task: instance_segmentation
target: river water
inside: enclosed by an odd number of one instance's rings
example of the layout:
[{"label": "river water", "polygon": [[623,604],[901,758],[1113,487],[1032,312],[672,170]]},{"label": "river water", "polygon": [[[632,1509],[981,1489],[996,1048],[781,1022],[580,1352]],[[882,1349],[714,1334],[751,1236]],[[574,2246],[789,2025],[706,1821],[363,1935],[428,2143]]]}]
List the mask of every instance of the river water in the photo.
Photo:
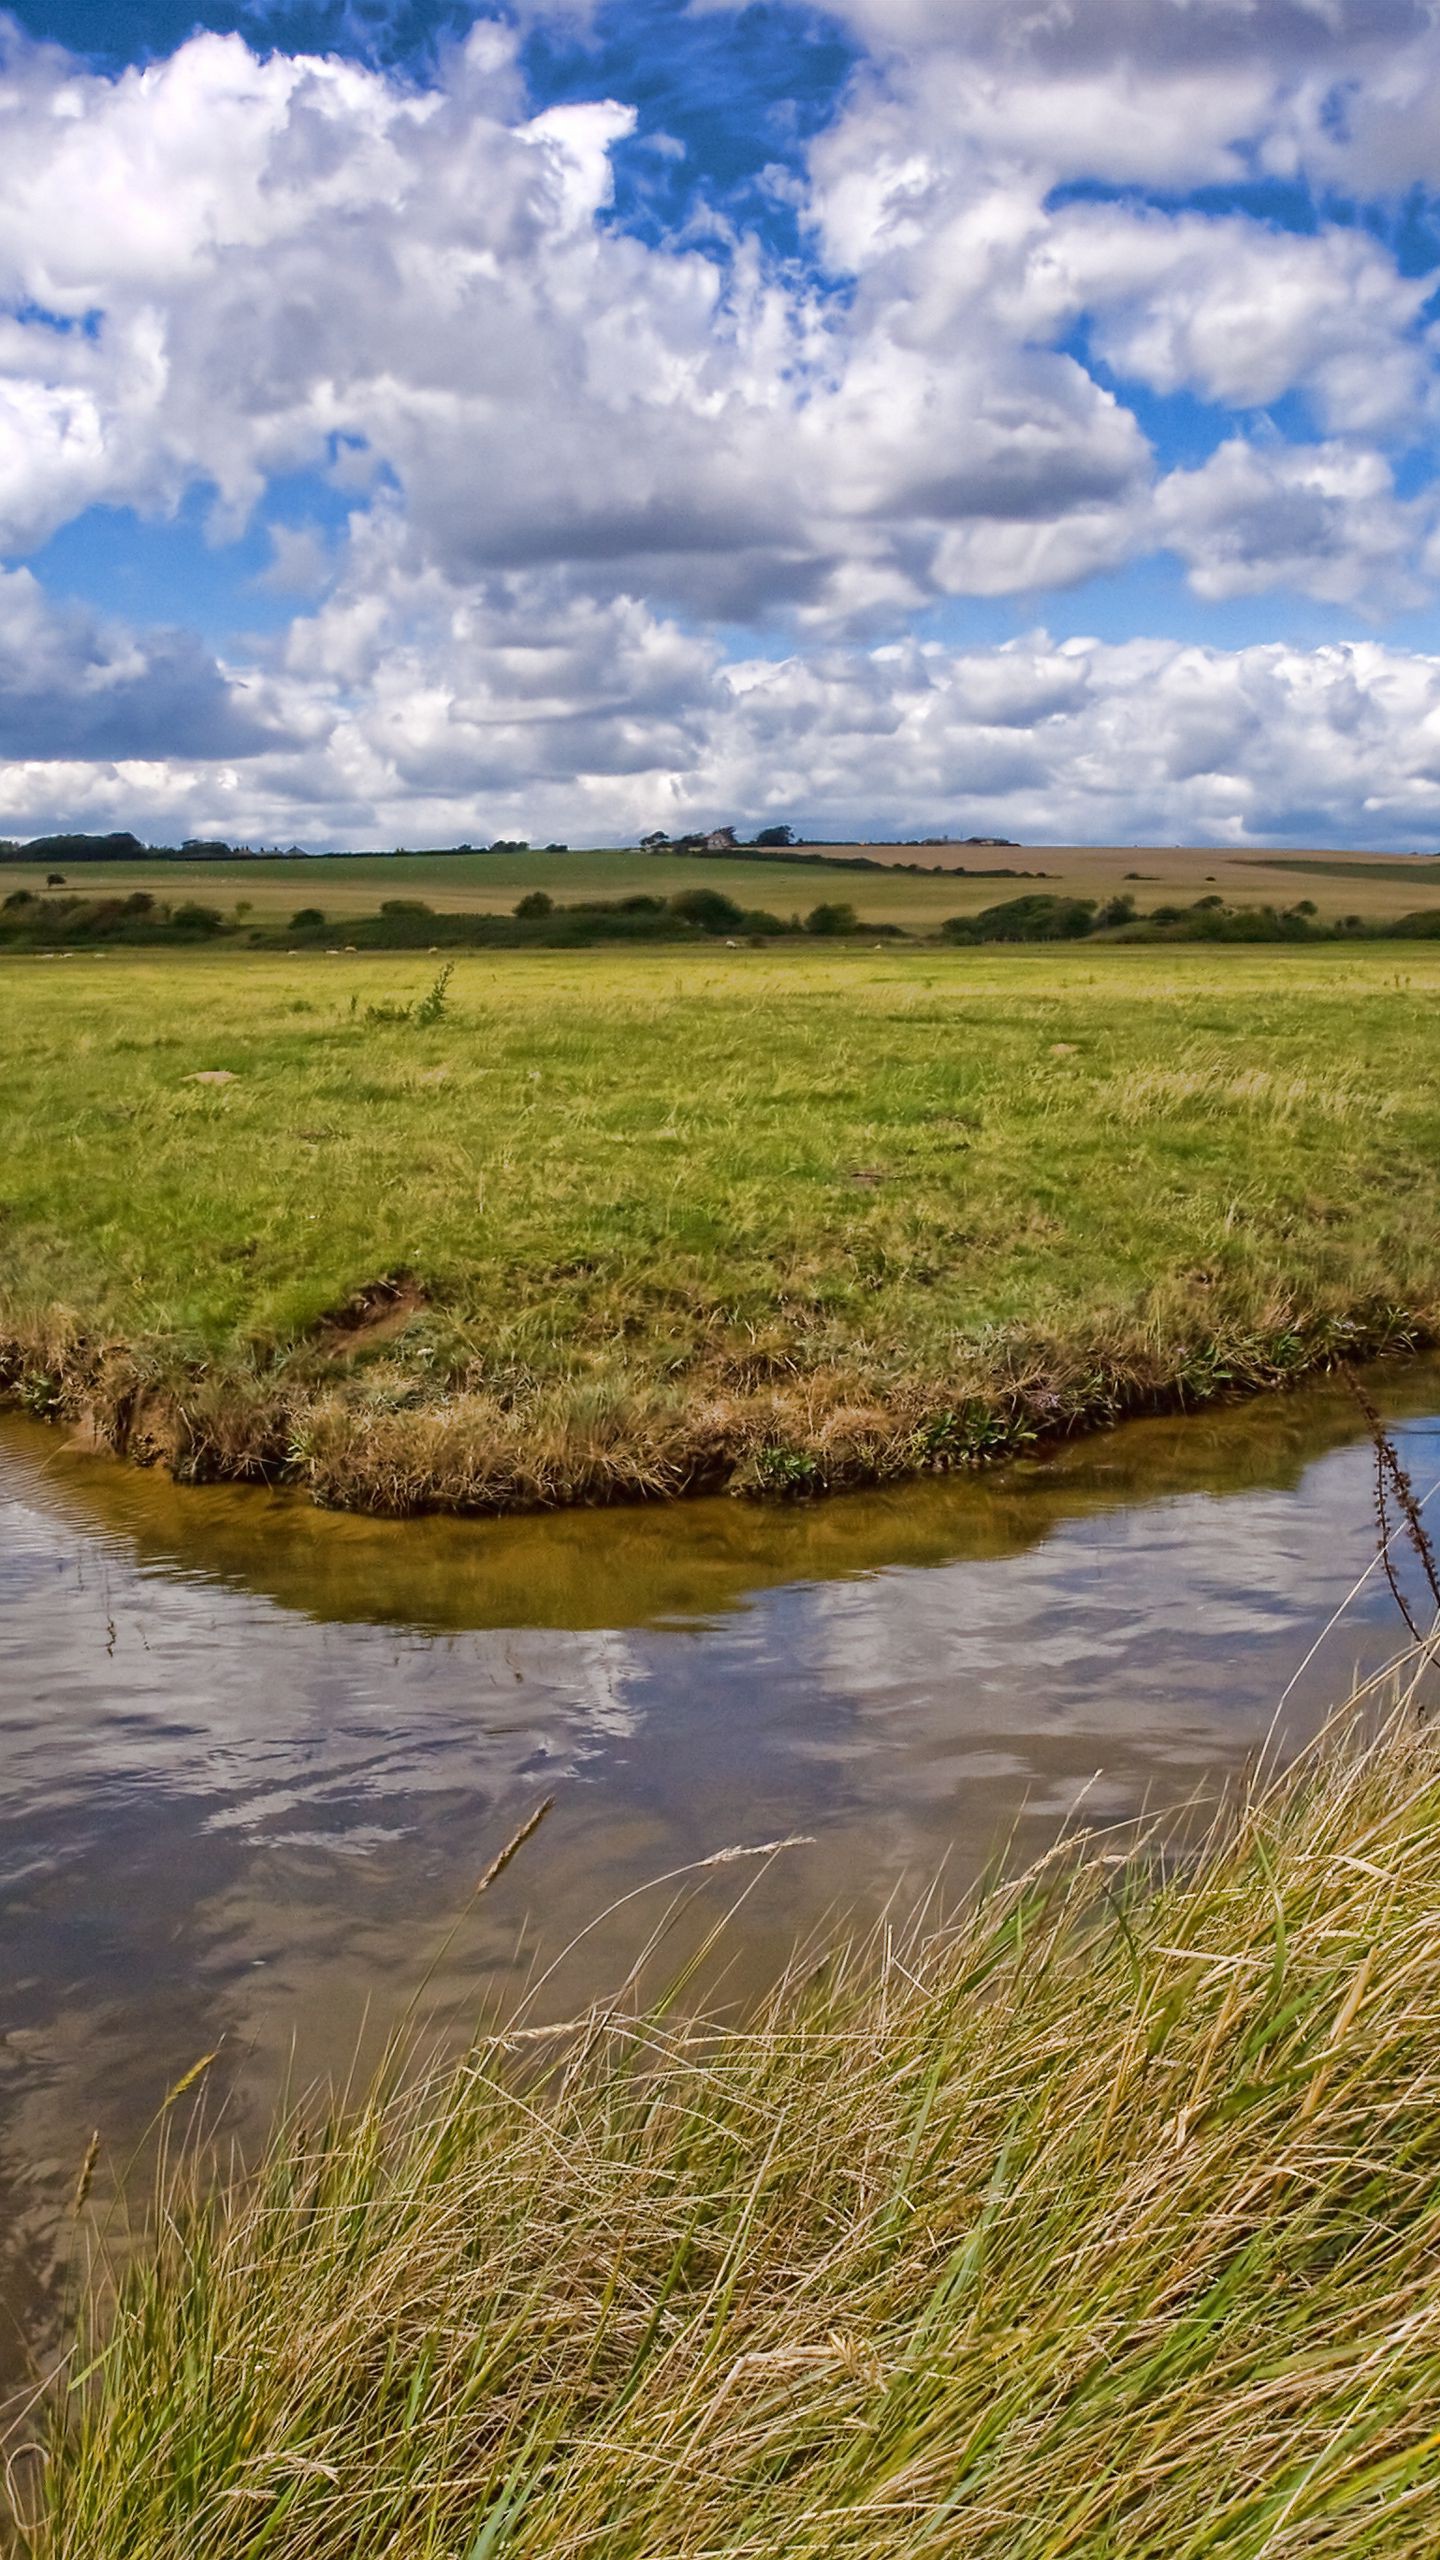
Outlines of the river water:
[{"label": "river water", "polygon": [[[1000,1850],[1031,1855],[1074,1817],[1105,1821],[1207,1792],[1261,1743],[1287,1683],[1286,1732],[1301,1735],[1403,1632],[1382,1579],[1373,1574],[1303,1671],[1304,1659],[1374,1552],[1370,1452],[1352,1402],[1335,1386],[1183,1419],[1140,1423],[1004,1470],[782,1512],[730,1502],[492,1522],[379,1522],[323,1514],[290,1496],[172,1484],[81,1452],[38,1424],[0,1422],[0,2370],[54,2319],[57,2214],[94,2126],[103,2133],[102,2183],[183,2071],[218,2046],[213,2085],[241,2133],[261,2120],[283,2075],[339,2071],[396,2019],[429,1967],[426,2001],[462,2016],[530,1989],[537,2017],[612,1987],[675,1901],[674,1871],[734,1846],[807,1835],[771,1862],[704,1870],[698,1904],[673,1918],[652,1964],[662,1974],[723,1904],[735,1903],[719,1992],[742,1997],[809,1931],[945,1876],[956,1888]],[[1370,1380],[1420,1492],[1440,1473],[1440,1366],[1374,1371]],[[466,1909],[476,1875],[528,1811],[552,1795],[555,1809],[491,1894]]]}]

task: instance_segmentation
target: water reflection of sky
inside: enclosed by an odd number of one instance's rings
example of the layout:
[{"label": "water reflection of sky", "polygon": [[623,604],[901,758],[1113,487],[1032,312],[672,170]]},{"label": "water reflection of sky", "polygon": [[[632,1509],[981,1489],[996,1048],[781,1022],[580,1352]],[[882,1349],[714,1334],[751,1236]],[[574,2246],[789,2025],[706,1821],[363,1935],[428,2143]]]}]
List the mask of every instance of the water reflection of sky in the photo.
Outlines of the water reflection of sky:
[{"label": "water reflection of sky", "polygon": [[[1003,1479],[927,1486],[800,1520],[712,1504],[654,1519],[362,1526],[231,1493],[189,1494],[77,1456],[32,1427],[0,1428],[0,1923],[6,1955],[0,2050],[0,2171],[33,2205],[11,2213],[18,2248],[95,2122],[118,2144],[142,2123],[175,2074],[222,2038],[238,2108],[261,2103],[296,2039],[306,2070],[344,2062],[367,2011],[381,2020],[403,2002],[499,1839],[544,1794],[556,1811],[499,1892],[464,1923],[439,1982],[458,2001],[518,1981],[619,1894],[719,1847],[801,1831],[815,1836],[757,1882],[733,1937],[735,1983],[760,1976],[828,1909],[872,1910],[898,1879],[970,1874],[1011,1827],[1033,1849],[1079,1804],[1098,1818],[1186,1795],[1257,1746],[1281,1691],[1373,1549],[1369,1459],[1343,1397],[1321,1395],[1179,1425],[1147,1425]],[[1294,1690],[1296,1724],[1313,1723],[1359,1662],[1379,1661],[1398,1634],[1393,1604],[1375,1577]],[[1385,1382],[1417,1483],[1440,1474],[1440,1377],[1415,1370]],[[587,1941],[553,1988],[561,2002],[607,1984],[655,1916],[644,1897]],[[548,1623],[477,1624],[530,1587]]]}]

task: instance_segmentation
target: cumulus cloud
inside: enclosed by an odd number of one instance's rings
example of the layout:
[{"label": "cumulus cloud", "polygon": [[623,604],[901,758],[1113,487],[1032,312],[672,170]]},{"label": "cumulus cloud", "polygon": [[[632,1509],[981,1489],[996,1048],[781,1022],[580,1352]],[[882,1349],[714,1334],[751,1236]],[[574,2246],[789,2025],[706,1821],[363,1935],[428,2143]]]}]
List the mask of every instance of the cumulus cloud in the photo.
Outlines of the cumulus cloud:
[{"label": "cumulus cloud", "polygon": [[1433,342],[1421,319],[1431,291],[1428,279],[1401,276],[1390,254],[1363,232],[1335,228],[1307,237],[1241,218],[1175,217],[1128,207],[1073,207],[1043,227],[1026,280],[1034,322],[1065,327],[1089,315],[1092,345],[1115,374],[1166,394],[1185,389],[1222,408],[1260,409],[1299,387],[1308,394],[1322,425],[1356,436],[1412,428],[1433,412]]},{"label": "cumulus cloud", "polygon": [[178,630],[139,635],[98,621],[84,609],[54,607],[28,571],[0,572],[0,756],[27,759],[138,757],[246,758],[281,744],[285,735],[270,704],[221,667],[193,636]]},{"label": "cumulus cloud", "polygon": [[256,752],[208,764],[176,748],[161,760],[104,760],[95,743],[0,765],[0,825],[32,833],[60,819],[339,844],[481,841],[500,833],[606,842],[725,816],[790,819],[808,833],[1000,832],[1030,841],[1300,841],[1408,846],[1440,829],[1440,659],[1368,643],[1305,652],[1277,644],[1227,651],[1168,641],[1023,640],[981,651],[916,641],[823,647],[737,661],[634,600],[580,598],[551,570],[482,602],[457,599],[437,573],[392,572],[387,616],[368,609],[365,578],[296,625],[284,668],[255,679],[273,734]]},{"label": "cumulus cloud", "polygon": [[[1435,21],[1427,0],[1059,0],[1032,0],[1000,11],[987,0],[832,0],[833,11],[866,45],[892,92],[932,101],[955,126],[957,142],[978,144],[992,161],[1043,165],[1057,178],[1086,178],[1161,188],[1245,180],[1257,174],[1304,175],[1352,187],[1362,196],[1401,195],[1410,185],[1433,183],[1437,131]],[[708,0],[710,6],[737,7],[742,0]]]},{"label": "cumulus cloud", "polygon": [[1430,589],[1415,564],[1435,515],[1432,503],[1398,499],[1389,466],[1379,454],[1332,443],[1308,447],[1260,446],[1236,439],[1225,442],[1199,469],[1171,474],[1157,494],[1156,521],[1163,538],[1188,562],[1196,593],[1214,600],[1259,593],[1283,583],[1323,601],[1350,604],[1372,600],[1404,607],[1422,602]]},{"label": "cumulus cloud", "polygon": [[[644,244],[609,225],[611,147],[634,126],[631,107],[604,99],[526,113],[512,34],[482,25],[424,90],[350,62],[253,55],[237,37],[201,36],[159,65],[104,79],[12,39],[0,117],[7,167],[0,246],[0,539],[19,552],[97,500],[164,512],[197,483],[214,488],[219,529],[239,526],[274,474],[361,453],[402,495],[413,553],[459,582],[559,562],[592,594],[640,593],[708,618],[892,616],[936,594],[1013,592],[1074,582],[1144,546],[1153,458],[1135,417],[1059,339],[1083,321],[1115,375],[1235,406],[1307,388],[1325,425],[1372,434],[1426,409],[1430,352],[1418,342],[1423,290],[1358,233],[1285,238],[1259,224],[1049,203],[1062,164],[1041,134],[991,135],[969,57],[921,101],[906,83],[873,79],[814,150],[806,212],[828,269],[855,284],[843,303],[736,238],[725,255]],[[1097,114],[1068,138],[1092,174],[1113,118]],[[946,40],[969,21],[941,12]]]},{"label": "cumulus cloud", "polygon": [[[1425,462],[1437,417],[1429,280],[1405,273],[1378,230],[1331,213],[1331,187],[1383,196],[1434,160],[1440,36],[1417,0],[1065,0],[1000,12],[983,0],[835,0],[870,55],[784,188],[808,255],[784,259],[725,213],[658,245],[615,219],[612,156],[637,128],[633,102],[601,96],[535,110],[516,27],[482,22],[423,80],[200,34],[166,60],[104,76],[9,29],[0,48],[0,551],[18,563],[95,504],[161,519],[201,492],[217,542],[242,531],[281,474],[329,482],[325,527],[274,527],[260,585],[293,609],[290,628],[233,668],[175,632],[134,635],[52,607],[18,567],[0,590],[0,740],[8,817],[146,809],[166,823],[354,841],[526,829],[589,837],[714,810],[799,813],[812,825],[991,816],[1010,833],[1282,833],[1328,805],[1341,835],[1429,825],[1430,660],[1401,654],[1185,651],[1169,640],[939,653],[913,636],[925,609],[957,598],[1053,595],[1160,550],[1181,564],[1198,604],[1296,594],[1378,618],[1436,596],[1440,534]],[[1271,177],[1309,193],[1305,228],[1184,192]],[[1185,452],[1166,451],[1164,404],[1187,403]]]},{"label": "cumulus cloud", "polygon": [[[823,622],[893,616],[940,593],[1002,593],[1071,582],[1127,556],[1144,536],[1151,452],[1132,414],[1070,353],[1044,342],[1086,295],[1086,271],[1142,370],[1183,361],[1148,345],[1136,308],[1155,243],[1103,250],[1074,221],[1057,251],[1033,202],[1021,224],[996,195],[972,202],[964,170],[925,163],[923,223],[869,207],[859,240],[849,166],[863,145],[870,184],[889,167],[858,109],[815,162],[813,220],[860,286],[844,306],[735,239],[727,256],[648,246],[608,225],[611,147],[634,123],[627,105],[602,100],[525,114],[511,39],[489,26],[455,53],[441,85],[420,91],[356,64],[253,55],[237,37],[202,36],[160,65],[104,79],[15,43],[0,118],[9,178],[0,212],[0,281],[15,315],[0,328],[0,540],[20,552],[97,500],[163,513],[197,483],[214,488],[219,528],[239,526],[274,474],[362,454],[401,496],[413,555],[460,583],[558,562],[592,595],[641,594],[714,620],[792,613]],[[1352,344],[1317,321],[1303,352],[1313,371]],[[1375,382],[1385,294],[1377,271],[1366,371]],[[1034,269],[1069,254],[1073,281],[1048,293]],[[1167,253],[1192,276],[1203,258],[1193,238]]]}]

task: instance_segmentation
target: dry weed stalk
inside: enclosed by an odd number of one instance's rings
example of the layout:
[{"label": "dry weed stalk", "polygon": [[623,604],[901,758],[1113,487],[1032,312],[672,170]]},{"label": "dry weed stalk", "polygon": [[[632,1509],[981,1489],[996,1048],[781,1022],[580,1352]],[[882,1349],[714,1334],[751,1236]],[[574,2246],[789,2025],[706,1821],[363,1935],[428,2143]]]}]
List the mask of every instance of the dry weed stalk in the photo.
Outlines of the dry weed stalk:
[{"label": "dry weed stalk", "polygon": [[[1342,1373],[1371,1434],[1375,1463],[1374,1493],[1379,1557],[1395,1602],[1414,1642],[1423,1641],[1398,1574],[1393,1551],[1395,1541],[1403,1531],[1428,1586],[1436,1616],[1440,1619],[1440,1570],[1423,1515],[1423,1508],[1393,1440],[1355,1371],[1346,1364]],[[1399,1518],[1391,1521],[1392,1499]]]}]

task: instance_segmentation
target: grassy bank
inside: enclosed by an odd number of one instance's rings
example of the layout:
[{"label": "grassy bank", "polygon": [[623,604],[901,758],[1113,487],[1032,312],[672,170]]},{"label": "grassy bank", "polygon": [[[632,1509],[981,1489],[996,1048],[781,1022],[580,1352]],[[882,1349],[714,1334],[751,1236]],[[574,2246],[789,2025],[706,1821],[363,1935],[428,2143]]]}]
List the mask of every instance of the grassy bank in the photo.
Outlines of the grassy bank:
[{"label": "grassy bank", "polygon": [[1285,1380],[1328,1358],[1433,1339],[1440,1319],[1440,953],[1431,948],[863,953],[807,948],[462,958],[437,1010],[424,957],[225,957],[180,952],[4,964],[0,1039],[0,1375],[34,1410],[82,1422],[110,1445],[192,1476],[291,1473],[326,1501],[395,1509],[635,1497],[712,1486],[800,1492],[959,1463],[1121,1412]]},{"label": "grassy bank", "polygon": [[1076,1857],[984,1898],[955,1923],[801,1963],[751,2023],[701,2037],[661,2014],[595,2018],[549,2038],[483,2038],[458,2068],[280,2128],[260,2170],[226,2184],[199,2159],[169,2181],[157,2233],[110,2295],[97,2275],[39,2459],[21,2456],[34,2560],[492,2560],[741,2560],[739,2556],[1127,2560],[1390,2560],[1440,2550],[1440,2019],[1440,1763],[1434,1738],[1408,1720],[1367,1749],[1334,1737],[1156,1885],[1156,1861]]}]

